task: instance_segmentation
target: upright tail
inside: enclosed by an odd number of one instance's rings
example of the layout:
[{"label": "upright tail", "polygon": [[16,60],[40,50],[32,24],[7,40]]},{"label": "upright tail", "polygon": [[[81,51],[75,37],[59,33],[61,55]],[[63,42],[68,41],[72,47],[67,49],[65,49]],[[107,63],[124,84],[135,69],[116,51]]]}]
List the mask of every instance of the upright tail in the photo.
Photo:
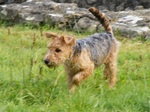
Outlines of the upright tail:
[{"label": "upright tail", "polygon": [[113,34],[112,27],[110,25],[108,18],[106,18],[105,14],[101,12],[97,9],[94,7],[90,7],[89,10],[100,22],[105,29],[107,31]]}]

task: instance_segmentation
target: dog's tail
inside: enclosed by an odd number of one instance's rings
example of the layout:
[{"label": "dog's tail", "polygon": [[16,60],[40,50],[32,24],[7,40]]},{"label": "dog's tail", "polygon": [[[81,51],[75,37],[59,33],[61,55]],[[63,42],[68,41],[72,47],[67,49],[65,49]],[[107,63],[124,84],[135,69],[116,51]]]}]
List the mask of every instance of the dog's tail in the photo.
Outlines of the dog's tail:
[{"label": "dog's tail", "polygon": [[90,7],[89,10],[100,22],[105,29],[107,31],[113,34],[112,28],[109,22],[108,18],[106,18],[105,14],[101,12],[97,9],[94,7]]}]

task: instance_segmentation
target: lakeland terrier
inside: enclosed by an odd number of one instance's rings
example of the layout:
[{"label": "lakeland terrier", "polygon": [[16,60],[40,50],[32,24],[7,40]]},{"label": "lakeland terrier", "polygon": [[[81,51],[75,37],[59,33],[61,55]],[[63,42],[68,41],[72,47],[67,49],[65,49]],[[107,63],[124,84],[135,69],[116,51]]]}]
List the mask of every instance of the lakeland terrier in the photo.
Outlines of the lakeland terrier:
[{"label": "lakeland terrier", "polygon": [[103,13],[102,13],[97,9],[93,7],[92,6],[89,10],[100,22],[107,32],[103,33],[97,33],[86,38],[77,40],[73,37],[67,36],[60,36],[56,34],[52,33],[45,33],[46,37],[51,38],[52,38],[52,42],[48,45],[48,51],[44,59],[45,64],[49,67],[55,67],[61,64],[63,64],[65,68],[67,74],[68,80],[68,87],[71,92],[75,91],[75,86],[78,86],[80,82],[92,74],[95,68],[98,67],[103,64],[105,65],[104,72],[104,77],[109,80],[109,86],[112,87],[115,85],[116,81],[117,61],[117,57],[119,49],[119,43],[115,38],[113,34],[113,32],[108,20]]}]

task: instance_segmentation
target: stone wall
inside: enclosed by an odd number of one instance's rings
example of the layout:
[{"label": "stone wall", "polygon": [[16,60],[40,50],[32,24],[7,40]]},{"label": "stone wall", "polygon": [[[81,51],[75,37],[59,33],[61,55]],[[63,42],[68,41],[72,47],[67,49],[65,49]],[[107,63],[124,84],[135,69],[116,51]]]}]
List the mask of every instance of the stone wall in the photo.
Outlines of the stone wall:
[{"label": "stone wall", "polygon": [[26,1],[28,0],[0,0],[0,4],[4,4],[17,3],[21,3]]},{"label": "stone wall", "polygon": [[[56,26],[62,30],[65,29],[69,29],[80,32],[91,31],[98,32],[102,30],[103,28],[95,18],[87,9],[78,7],[78,5],[74,3],[57,3],[50,0],[35,0],[29,1],[25,2],[24,2],[20,4],[10,4],[0,5],[0,20],[5,21],[7,21],[15,23],[21,23],[38,25],[41,24],[49,24],[51,28]],[[113,26],[113,30],[116,31],[120,31],[121,35],[131,38],[138,36],[146,37],[150,35],[150,15],[150,9],[145,9],[141,10],[137,10],[133,11],[132,10],[117,12],[102,10],[100,10],[106,13],[106,14],[112,21],[111,25]]]},{"label": "stone wall", "polygon": [[79,7],[82,7],[87,8],[92,6],[101,8],[104,8],[111,11],[117,11],[130,10],[134,10],[138,5],[138,9],[140,5],[140,8],[150,8],[150,0],[53,0],[53,1],[62,3],[66,2],[67,3],[77,3]]},{"label": "stone wall", "polygon": [[[129,10],[133,10],[139,8],[137,9],[141,8],[140,9],[146,8],[150,8],[150,0],[53,0],[53,1],[61,3],[74,3],[78,4],[79,7],[82,7],[87,8],[92,6],[102,9],[113,11],[118,11]],[[4,4],[17,3],[21,3],[27,1],[35,1],[33,0],[0,0],[0,4]],[[40,0],[36,0],[38,1]]]}]

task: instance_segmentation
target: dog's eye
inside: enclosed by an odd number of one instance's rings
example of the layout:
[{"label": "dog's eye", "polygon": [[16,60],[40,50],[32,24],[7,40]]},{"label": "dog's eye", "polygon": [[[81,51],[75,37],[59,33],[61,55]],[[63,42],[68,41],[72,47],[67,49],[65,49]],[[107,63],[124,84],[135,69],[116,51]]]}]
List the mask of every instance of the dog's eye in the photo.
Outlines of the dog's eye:
[{"label": "dog's eye", "polygon": [[61,52],[61,50],[57,48],[56,50],[55,48],[55,52],[58,52],[56,53]]}]

